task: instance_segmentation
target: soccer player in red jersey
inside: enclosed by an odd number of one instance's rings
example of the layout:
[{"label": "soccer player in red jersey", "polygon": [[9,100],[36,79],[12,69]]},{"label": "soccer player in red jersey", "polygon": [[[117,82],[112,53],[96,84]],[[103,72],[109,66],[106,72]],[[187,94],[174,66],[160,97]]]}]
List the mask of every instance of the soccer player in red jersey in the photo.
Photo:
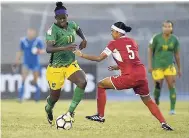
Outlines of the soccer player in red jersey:
[{"label": "soccer player in red jersey", "polygon": [[117,66],[111,66],[110,65],[109,70],[120,70],[121,74],[118,76],[114,76],[108,77],[102,80],[97,84],[98,88],[97,97],[97,114],[90,116],[86,116],[86,118],[93,121],[104,122],[105,122],[104,115],[106,100],[106,89],[112,89],[121,90],[126,89],[133,88],[135,94],[140,95],[141,98],[143,102],[148,108],[152,114],[154,116],[158,119],[161,124],[163,129],[166,130],[173,130],[166,122],[161,112],[158,107],[151,98],[149,94],[148,81],[147,82],[146,71],[144,65],[141,63],[138,52],[138,46],[134,39],[125,36],[126,32],[130,32],[131,31],[131,27],[127,26],[122,22],[116,22],[115,24],[111,26],[111,30],[112,32],[111,34],[114,40],[110,41],[110,42],[103,52],[98,56],[94,56],[85,54],[80,51],[81,50],[76,50],[75,53],[78,56],[88,60],[100,62],[112,54],[114,59],[117,64]]}]

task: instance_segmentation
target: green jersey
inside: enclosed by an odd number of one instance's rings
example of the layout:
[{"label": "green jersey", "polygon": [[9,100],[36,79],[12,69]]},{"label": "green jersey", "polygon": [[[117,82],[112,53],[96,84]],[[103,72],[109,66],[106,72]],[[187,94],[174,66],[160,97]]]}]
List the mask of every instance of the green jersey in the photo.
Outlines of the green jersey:
[{"label": "green jersey", "polygon": [[[54,47],[65,47],[75,42],[76,32],[79,28],[79,27],[74,21],[70,21],[69,20],[67,29],[64,29],[59,27],[55,24],[53,24],[47,32],[46,35],[46,41],[54,41],[55,43]],[[51,54],[50,61],[50,65],[58,67],[61,66],[65,66],[70,65],[74,60],[75,62],[75,54],[71,51],[59,51],[61,52],[56,52]]]},{"label": "green jersey", "polygon": [[174,53],[176,53],[179,49],[179,42],[176,36],[171,34],[167,41],[165,38],[164,38],[162,33],[155,35],[154,36],[150,41],[150,43],[149,47],[152,48],[153,54],[152,65],[153,69],[161,68],[164,69],[173,64],[174,62]]}]

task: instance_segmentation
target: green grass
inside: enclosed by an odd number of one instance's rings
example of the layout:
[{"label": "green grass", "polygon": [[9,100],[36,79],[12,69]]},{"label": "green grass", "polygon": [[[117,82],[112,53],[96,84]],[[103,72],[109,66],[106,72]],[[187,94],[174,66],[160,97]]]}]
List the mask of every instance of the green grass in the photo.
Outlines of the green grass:
[{"label": "green grass", "polygon": [[[160,107],[167,120],[176,130],[172,132],[167,132],[162,130],[159,123],[150,113],[144,105],[140,102],[114,102],[112,101],[107,103],[106,114],[106,122],[102,124],[96,122],[92,122],[85,119],[85,115],[93,115],[96,111],[96,101],[85,101],[81,102],[77,109],[75,118],[76,122],[73,124],[73,128],[69,131],[63,130],[58,130],[54,127],[49,127],[45,117],[44,109],[45,101],[38,103],[31,101],[26,102],[22,104],[18,103],[15,101],[5,100],[1,101],[2,109],[1,107],[2,119],[1,127],[2,131],[2,138],[71,138],[69,137],[77,138],[91,138],[96,137],[101,138],[105,137],[110,138],[110,137],[115,138],[189,138],[189,102],[177,102],[177,114],[173,116],[168,115],[169,106],[169,102],[162,102]],[[59,101],[54,110],[55,117],[65,113],[69,105],[70,101]]]}]

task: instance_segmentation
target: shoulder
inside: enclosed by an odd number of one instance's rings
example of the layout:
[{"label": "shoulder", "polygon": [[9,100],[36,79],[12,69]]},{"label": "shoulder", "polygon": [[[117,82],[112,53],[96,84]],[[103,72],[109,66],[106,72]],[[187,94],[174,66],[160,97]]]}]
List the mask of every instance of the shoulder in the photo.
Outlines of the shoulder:
[{"label": "shoulder", "polygon": [[26,41],[26,37],[21,37],[20,40],[20,42],[22,42]]},{"label": "shoulder", "polygon": [[172,38],[178,41],[178,37],[176,35],[172,34]]},{"label": "shoulder", "polygon": [[54,23],[48,28],[47,33],[49,35],[50,35],[55,32],[56,32],[57,28],[55,24]]},{"label": "shoulder", "polygon": [[155,33],[150,40],[150,44],[151,44],[155,41],[160,37],[161,37],[162,33]]},{"label": "shoulder", "polygon": [[125,39],[132,42],[136,42],[135,39],[134,39],[130,37],[126,37]]},{"label": "shoulder", "polygon": [[22,37],[21,39],[20,37],[20,43],[24,45],[27,45],[28,44],[27,39],[26,37]]},{"label": "shoulder", "polygon": [[38,42],[42,42],[42,39],[40,37],[36,37],[36,41]]},{"label": "shoulder", "polygon": [[74,21],[68,21],[68,22],[69,25],[73,25],[78,24]]},{"label": "shoulder", "polygon": [[156,39],[162,36],[162,33],[155,33],[152,38],[155,39]]},{"label": "shoulder", "polygon": [[112,41],[109,41],[108,45],[113,45],[118,41],[114,40],[110,40]]},{"label": "shoulder", "polygon": [[68,25],[72,28],[76,30],[80,29],[79,28],[79,25],[74,21],[68,21]]}]

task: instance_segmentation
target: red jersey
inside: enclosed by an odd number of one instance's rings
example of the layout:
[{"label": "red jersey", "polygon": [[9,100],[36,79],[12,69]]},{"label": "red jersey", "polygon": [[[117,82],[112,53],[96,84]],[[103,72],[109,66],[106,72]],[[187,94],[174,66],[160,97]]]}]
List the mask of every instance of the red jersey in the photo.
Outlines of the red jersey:
[{"label": "red jersey", "polygon": [[136,42],[131,38],[125,37],[126,36],[119,38],[120,39],[110,41],[110,42],[103,52],[109,56],[111,53],[118,66],[121,71],[121,74],[132,74],[133,71],[135,71],[135,68],[140,65],[144,66],[139,58],[138,50],[138,46]]}]

